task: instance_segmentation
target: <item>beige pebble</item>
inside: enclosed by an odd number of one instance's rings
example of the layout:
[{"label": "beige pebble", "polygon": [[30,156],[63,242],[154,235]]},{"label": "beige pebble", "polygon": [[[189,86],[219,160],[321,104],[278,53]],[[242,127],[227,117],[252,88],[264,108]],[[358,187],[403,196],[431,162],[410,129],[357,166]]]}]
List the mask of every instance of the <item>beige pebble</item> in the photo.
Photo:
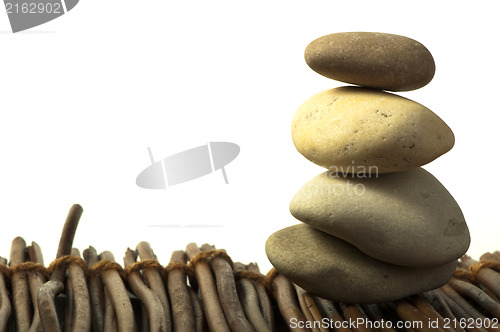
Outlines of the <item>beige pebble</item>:
[{"label": "beige pebble", "polygon": [[292,122],[292,139],[297,150],[309,160],[323,167],[343,172],[358,173],[376,169],[379,174],[411,169],[428,163],[450,150],[454,144],[454,134],[443,120],[425,106],[400,96],[376,90],[357,87],[340,87],[320,92],[304,102],[296,112]]},{"label": "beige pebble", "polygon": [[338,302],[349,303],[376,303],[396,300],[420,292],[437,288],[445,284],[453,274],[457,263],[456,261],[440,266],[425,268],[418,268],[402,267],[382,262],[369,257],[350,244],[333,236],[318,230],[305,224],[300,224],[283,229],[271,235],[266,242],[266,253],[271,262],[279,272],[298,285],[315,295]]},{"label": "beige pebble", "polygon": [[470,244],[470,234],[460,207],[452,196],[434,176],[422,168],[404,172],[385,174],[370,178],[361,178],[356,175],[336,174],[327,171],[313,178],[300,189],[290,202],[290,212],[295,218],[316,228],[340,238],[352,244],[366,254],[379,260],[398,265],[420,267],[441,265],[460,258],[467,250]]},{"label": "beige pebble", "polygon": [[414,40],[403,36],[385,33],[363,32],[347,32],[327,35],[315,40],[308,45],[305,52],[305,59],[310,68],[322,75],[332,79],[344,82],[378,89],[396,91],[407,91],[421,88],[431,81],[435,72],[435,64],[432,56],[425,46]]}]

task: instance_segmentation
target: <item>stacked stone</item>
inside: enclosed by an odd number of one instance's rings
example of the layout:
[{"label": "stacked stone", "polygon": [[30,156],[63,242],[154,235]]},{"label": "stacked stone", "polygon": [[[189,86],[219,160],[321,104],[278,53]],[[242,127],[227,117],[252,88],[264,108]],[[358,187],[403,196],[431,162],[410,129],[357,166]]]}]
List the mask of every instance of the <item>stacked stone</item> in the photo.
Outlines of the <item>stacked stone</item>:
[{"label": "stacked stone", "polygon": [[390,301],[444,285],[453,274],[459,258],[467,251],[470,243],[470,235],[460,208],[454,199],[439,181],[421,167],[450,150],[454,144],[454,133],[437,115],[423,105],[395,94],[383,91],[408,91],[423,87],[433,78],[435,70],[433,57],[423,45],[412,39],[392,34],[361,32],[329,34],[312,42],[305,51],[306,62],[314,71],[329,78],[356,85],[330,89],[311,97],[297,110],[292,123],[292,137],[297,150],[312,162],[329,169],[308,182],[299,190],[290,203],[290,210],[293,216],[303,223],[283,229],[273,234],[266,242],[266,251],[269,259],[278,271],[306,290],[321,297],[344,303],[374,303]]}]

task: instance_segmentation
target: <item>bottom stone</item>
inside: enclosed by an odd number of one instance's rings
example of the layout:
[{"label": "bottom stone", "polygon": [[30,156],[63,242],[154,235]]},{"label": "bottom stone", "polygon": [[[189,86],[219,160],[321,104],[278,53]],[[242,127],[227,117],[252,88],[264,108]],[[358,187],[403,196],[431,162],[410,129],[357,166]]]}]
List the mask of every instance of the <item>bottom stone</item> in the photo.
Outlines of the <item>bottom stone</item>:
[{"label": "bottom stone", "polygon": [[342,240],[304,224],[299,224],[278,231],[270,236],[266,243],[266,252],[269,259],[279,272],[298,285],[313,294],[336,302],[351,303],[376,303],[397,300],[416,293],[437,288],[447,283],[456,268],[457,260],[444,265],[427,268],[415,268],[398,266],[376,260],[368,256],[352,245]]}]

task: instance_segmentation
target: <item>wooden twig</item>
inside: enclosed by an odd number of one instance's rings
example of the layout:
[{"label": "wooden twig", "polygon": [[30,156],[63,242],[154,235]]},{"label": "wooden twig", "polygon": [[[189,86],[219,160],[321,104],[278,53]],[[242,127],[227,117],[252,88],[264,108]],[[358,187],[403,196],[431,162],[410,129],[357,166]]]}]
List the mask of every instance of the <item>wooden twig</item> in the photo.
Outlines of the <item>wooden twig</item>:
[{"label": "wooden twig", "polygon": [[[114,308],[116,315],[116,320],[118,324],[118,327],[121,332],[134,332],[137,330],[137,326],[131,301],[126,289],[125,285],[118,271],[114,269],[105,269],[102,274],[102,278],[106,291],[109,296],[109,300]],[[109,262],[115,262],[114,256],[108,251],[104,251],[98,256],[102,261]]]},{"label": "wooden twig", "polygon": [[[387,317],[387,320],[392,322],[393,324],[397,324],[397,322],[401,322],[401,318],[397,315],[396,310],[395,304],[392,302],[386,302],[384,303],[378,303],[377,305],[381,312],[384,317]],[[418,332],[410,326],[411,327],[406,327],[403,329],[397,329],[397,331],[416,332]]]},{"label": "wooden twig", "polygon": [[321,312],[317,304],[317,297],[314,296],[309,293],[306,292],[306,294],[304,294],[305,303],[307,307],[310,311],[314,320],[314,322],[319,322],[320,324],[320,331],[329,331],[329,327],[328,329],[323,323],[323,317]]},{"label": "wooden twig", "polygon": [[[46,278],[43,274],[35,270],[28,273],[28,278],[29,286],[31,294],[33,309],[34,313],[32,323],[30,327],[29,332],[43,332],[41,324],[38,306],[38,292],[42,285],[46,282]],[[39,264],[44,265],[43,257],[41,249],[36,242],[32,242],[32,244],[28,248],[29,261]]]},{"label": "wooden twig", "polygon": [[342,324],[344,320],[336,308],[332,301],[317,297],[316,299],[319,306],[325,316],[332,322],[333,326],[334,326],[338,325],[337,332],[351,332],[351,329],[343,326],[343,324]]},{"label": "wooden twig", "polygon": [[[498,298],[500,298],[500,274],[492,269],[487,268],[483,268],[476,272],[475,276],[477,280],[486,287]],[[478,263],[478,262],[474,260],[469,257],[464,256],[461,260],[468,268]]]},{"label": "wooden twig", "polygon": [[[194,265],[194,269],[199,288],[204,310],[208,325],[211,331],[230,332],[230,330],[222,309],[217,292],[211,270],[207,263],[203,261],[199,261]],[[189,259],[192,259],[201,252],[201,251],[195,243],[189,243],[186,248],[186,253]]]},{"label": "wooden twig", "polygon": [[71,326],[74,320],[74,300],[73,283],[73,279],[66,277],[65,281],[65,285],[64,289],[66,297],[65,302],[65,313],[64,315],[65,319],[63,320],[64,324],[63,331],[67,332],[71,331]]},{"label": "wooden twig", "polygon": [[[55,310],[55,297],[64,291],[64,282],[66,271],[62,266],[53,270],[49,281],[42,285],[39,291],[39,298],[38,302],[41,320],[43,329],[47,331],[52,331],[56,332],[61,330]],[[70,209],[64,224],[57,252],[56,259],[71,254],[72,246],[77,226],[83,211],[82,207],[75,203]],[[41,303],[43,306],[44,313],[42,313]]]},{"label": "wooden twig", "polygon": [[311,329],[314,332],[328,332],[329,330],[327,327],[323,326],[322,321],[323,318],[322,315],[317,307],[313,297],[306,291],[294,283],[294,287],[297,293],[299,304],[306,320],[310,322],[312,326]]},{"label": "wooden twig", "polygon": [[[167,281],[167,287],[172,304],[173,327],[175,332],[190,332],[197,331],[195,323],[193,305],[190,293],[186,281],[186,274],[182,268],[176,268],[168,272]],[[177,250],[172,253],[170,260],[170,264],[178,264],[181,266],[186,263],[186,256],[183,250]]]},{"label": "wooden twig", "polygon": [[64,224],[60,240],[56,257],[58,258],[70,254],[73,247],[73,241],[79,221],[83,212],[83,208],[78,204],[74,204],[70,209]]},{"label": "wooden twig", "polygon": [[445,331],[453,332],[456,330],[451,326],[445,329],[445,322],[442,316],[434,309],[432,305],[428,302],[419,294],[412,296],[412,301],[416,308],[429,317],[432,321],[436,321],[439,328]]},{"label": "wooden twig", "polygon": [[[173,331],[172,322],[172,318],[169,300],[167,294],[163,280],[161,275],[159,271],[155,269],[151,268],[147,268],[143,270],[143,276],[146,282],[156,295],[160,298],[163,308],[165,315],[165,321],[168,332]],[[142,241],[136,246],[136,251],[141,260],[148,260],[150,259],[157,260],[157,258],[148,242]]]},{"label": "wooden twig", "polygon": [[104,320],[103,331],[106,332],[117,332],[118,330],[118,321],[114,306],[111,300],[108,289],[104,288]]},{"label": "wooden twig", "polygon": [[[262,282],[262,278],[261,281],[254,283],[258,295],[261,312],[269,327],[275,332],[275,321],[274,312],[270,297],[268,293],[266,288]],[[257,274],[261,274],[258,265],[255,263],[249,263],[246,267],[249,272],[252,272]]]},{"label": "wooden twig", "polygon": [[[65,317],[64,322],[64,331],[72,331],[72,325],[74,324],[75,298],[74,299],[75,294],[73,290],[73,278],[66,277],[65,293],[66,295]],[[79,257],[79,251],[73,247],[71,251],[71,256]],[[69,270],[69,265],[68,268]]]},{"label": "wooden twig", "polygon": [[[305,326],[305,319],[301,311],[297,302],[296,293],[291,283],[287,278],[280,274],[277,274],[272,280],[272,284],[274,288],[274,296],[278,304],[279,309],[286,323],[290,328],[291,331],[296,332],[307,332],[311,330],[300,326]],[[290,324],[295,322],[298,324]]]},{"label": "wooden twig", "polygon": [[[490,253],[486,253],[481,256],[480,257],[480,261],[483,262],[491,262],[499,264],[500,262],[500,257],[494,254]],[[500,303],[500,299],[499,301],[500,296],[498,296],[487,286],[482,283],[478,284],[484,292],[485,291],[491,298]],[[487,272],[486,275],[490,274],[496,276],[496,277],[500,277],[500,275],[498,269],[486,268],[491,272]],[[481,270],[485,270],[484,268],[482,269],[476,273],[476,279],[480,280],[477,277]],[[495,284],[494,283],[494,288],[500,287]],[[492,283],[494,282],[490,282],[490,284]]]},{"label": "wooden twig", "polygon": [[[254,331],[253,327],[249,322],[245,316],[239,300],[236,288],[236,284],[234,278],[234,272],[229,262],[225,259],[216,255],[211,261],[210,265],[214,273],[216,280],[217,291],[219,295],[221,305],[228,324],[233,332],[250,332]],[[206,251],[211,250],[210,246],[202,245],[201,249]]]},{"label": "wooden twig", "polygon": [[397,331],[393,328],[388,326],[388,324],[382,322],[386,322],[389,320],[384,316],[383,312],[379,306],[380,305],[374,304],[363,304],[361,306],[368,317],[371,321],[376,322],[377,322],[380,327],[379,329],[380,331],[389,332],[395,332]]},{"label": "wooden twig", "polygon": [[[355,322],[367,320],[367,318],[357,305],[349,304],[342,304],[341,302],[340,306],[342,310],[345,320],[350,321],[357,321]],[[353,331],[356,332],[375,332],[374,329],[370,328],[370,326],[361,324],[355,324],[355,329],[353,326]]]},{"label": "wooden twig", "polygon": [[[7,290],[4,273],[0,272],[0,332],[5,332],[7,327],[7,323],[9,319],[12,310],[10,301]],[[0,257],[0,265],[6,268],[7,262],[6,258]]]},{"label": "wooden twig", "polygon": [[[303,296],[306,292],[306,291],[301,288],[297,285],[292,283],[297,294],[296,294],[298,301],[299,306],[306,322],[309,322],[311,325],[314,320],[314,319],[311,313],[308,309]],[[312,326],[311,331],[314,332],[320,332],[318,328]]]},{"label": "wooden twig", "polygon": [[[446,302],[445,295],[439,290],[433,290],[427,291],[422,293],[422,295],[442,317],[451,320],[455,317],[450,308],[447,301]],[[454,330],[458,332],[465,332],[465,330],[459,326],[453,326]]]},{"label": "wooden twig", "polygon": [[443,331],[440,327],[434,328],[430,327],[429,324],[430,318],[422,312],[405,300],[399,300],[394,302],[397,315],[403,320],[411,322],[415,322],[415,324],[412,323],[416,330],[421,332]]},{"label": "wooden twig", "polygon": [[[22,271],[17,271],[12,274],[11,278],[13,302],[16,322],[17,331],[21,332],[28,331],[30,327],[32,315],[31,308],[31,298],[29,289],[27,272]],[[10,256],[10,266],[11,268],[18,264],[26,262],[26,244],[24,239],[20,237],[16,237],[12,242]]]},{"label": "wooden twig", "polygon": [[459,294],[448,284],[445,285],[441,287],[441,289],[445,294],[467,312],[467,314],[471,316],[472,318],[476,319],[478,318],[483,319],[486,317],[482,314],[475,308],[469,303]]},{"label": "wooden twig", "polygon": [[[484,316],[469,304],[457,293],[450,287],[450,286],[446,285],[437,290],[442,294],[443,298],[447,303],[455,318],[459,320],[469,321],[471,319],[484,319]],[[486,332],[486,329],[478,327],[473,327],[466,329],[469,330],[479,332]]]},{"label": "wooden twig", "polygon": [[457,279],[451,278],[448,283],[452,288],[460,294],[469,298],[476,302],[480,306],[485,310],[495,317],[500,319],[500,304],[496,302],[492,299],[483,291],[479,288],[473,285]]},{"label": "wooden twig", "polygon": [[150,326],[147,308],[146,307],[143,302],[142,304],[141,302],[141,327],[140,331],[150,331]]},{"label": "wooden twig", "polygon": [[[88,285],[90,300],[90,305],[92,320],[92,332],[102,332],[104,324],[104,291],[100,276],[96,274],[91,274],[88,281]],[[95,248],[91,246],[83,251],[83,256],[89,268],[91,268],[98,263],[99,259],[97,252]]]},{"label": "wooden twig", "polygon": [[[145,285],[139,272],[135,271],[128,274],[128,282],[134,293],[142,302],[146,307],[148,319],[150,326],[149,331],[158,331],[167,332],[167,327],[166,316],[160,298],[150,288]],[[135,263],[137,257],[135,252],[129,248],[126,252],[124,259],[124,265],[127,267]]]},{"label": "wooden twig", "polygon": [[[83,212],[83,208],[79,204],[74,204],[69,211],[63,227],[57,252],[56,259],[71,254],[72,247],[77,227],[81,216]],[[66,270],[62,268],[58,268],[53,270],[50,280],[54,280],[62,282],[64,281]]]},{"label": "wooden twig", "polygon": [[61,329],[58,321],[56,308],[54,299],[58,295],[65,289],[61,281],[53,280],[48,280],[40,289],[38,295],[38,304],[41,322],[44,331],[61,332]]},{"label": "wooden twig", "polygon": [[[263,332],[272,332],[272,330],[268,323],[264,318],[261,312],[259,304],[259,300],[257,292],[251,280],[244,278],[242,278],[236,282],[239,298],[243,309],[246,316],[256,331]],[[246,267],[241,263],[234,263],[234,272],[242,272],[246,270]]]},{"label": "wooden twig", "polygon": [[196,331],[203,332],[205,332],[208,328],[207,321],[205,318],[203,309],[199,299],[195,291],[191,288],[189,288],[190,298],[191,296],[191,302],[193,303],[194,319],[195,321]]},{"label": "wooden twig", "polygon": [[[81,266],[73,262],[68,268],[68,280],[70,287],[67,287],[66,294],[70,303],[71,313],[65,320],[70,320],[69,327],[69,331],[74,332],[81,332],[90,331],[91,325],[91,317],[89,295],[86,278],[85,274]],[[72,252],[72,256],[80,257],[78,250]]]},{"label": "wooden twig", "polygon": [[487,252],[480,256],[480,261],[486,261],[500,263],[500,257],[497,256],[497,255]]}]

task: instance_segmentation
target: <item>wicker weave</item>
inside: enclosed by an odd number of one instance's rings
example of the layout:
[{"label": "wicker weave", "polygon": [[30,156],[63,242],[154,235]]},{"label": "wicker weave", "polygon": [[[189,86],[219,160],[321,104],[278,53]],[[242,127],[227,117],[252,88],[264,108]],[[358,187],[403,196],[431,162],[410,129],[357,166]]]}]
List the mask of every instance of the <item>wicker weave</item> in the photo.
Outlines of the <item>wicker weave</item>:
[{"label": "wicker weave", "polygon": [[206,244],[201,246],[191,243],[185,249],[174,252],[168,265],[161,265],[147,242],[140,242],[135,250],[127,249],[123,266],[115,262],[112,254],[106,251],[98,255],[93,247],[85,248],[82,259],[77,249],[68,252],[68,242],[72,242],[81,211],[80,206],[74,206],[70,211],[63,231],[58,258],[46,267],[42,262],[41,251],[36,242],[29,246],[19,237],[13,240],[9,265],[6,259],[0,257],[0,331],[218,331],[343,331],[414,330],[486,331],[498,326],[500,315],[500,257],[499,253],[485,254],[478,263],[466,256],[461,259],[454,277],[443,287],[393,302],[366,305],[335,303],[312,295],[292,283],[273,269],[266,276],[260,273],[256,264],[235,263],[225,251]]}]

